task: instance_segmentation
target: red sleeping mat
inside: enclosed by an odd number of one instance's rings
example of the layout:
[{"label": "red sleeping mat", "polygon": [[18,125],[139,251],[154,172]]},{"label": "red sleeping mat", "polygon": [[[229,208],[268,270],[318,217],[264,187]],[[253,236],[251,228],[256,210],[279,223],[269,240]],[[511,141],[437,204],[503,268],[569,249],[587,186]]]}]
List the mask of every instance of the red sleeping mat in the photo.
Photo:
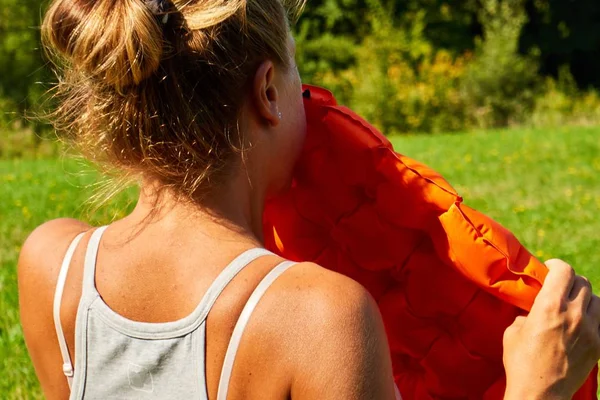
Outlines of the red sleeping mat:
[{"label": "red sleeping mat", "polygon": [[[504,330],[520,314],[529,309],[546,275],[546,267],[529,253],[508,230],[484,215],[463,204],[462,199],[442,177],[427,167],[394,151],[389,141],[371,125],[347,108],[337,105],[331,93],[321,88],[305,86],[305,107],[308,124],[307,140],[295,172],[292,188],[285,194],[268,202],[264,220],[265,241],[268,248],[286,258],[298,261],[311,261],[351,277],[368,289],[378,303],[386,325],[396,382],[404,399],[502,399],[505,385],[502,358],[502,338]],[[596,399],[597,379],[595,370],[574,399],[579,400]]]}]

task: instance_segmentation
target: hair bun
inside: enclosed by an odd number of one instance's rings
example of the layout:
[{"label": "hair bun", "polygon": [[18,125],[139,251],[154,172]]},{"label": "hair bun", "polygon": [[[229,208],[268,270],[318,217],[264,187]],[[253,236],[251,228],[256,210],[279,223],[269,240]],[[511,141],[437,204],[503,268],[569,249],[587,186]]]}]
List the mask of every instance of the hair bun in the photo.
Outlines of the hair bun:
[{"label": "hair bun", "polygon": [[154,14],[143,0],[56,0],[50,7],[42,25],[42,35],[44,42],[75,69],[90,75],[119,90],[130,85],[138,84],[153,74],[159,66],[163,53],[163,34],[162,27]]}]

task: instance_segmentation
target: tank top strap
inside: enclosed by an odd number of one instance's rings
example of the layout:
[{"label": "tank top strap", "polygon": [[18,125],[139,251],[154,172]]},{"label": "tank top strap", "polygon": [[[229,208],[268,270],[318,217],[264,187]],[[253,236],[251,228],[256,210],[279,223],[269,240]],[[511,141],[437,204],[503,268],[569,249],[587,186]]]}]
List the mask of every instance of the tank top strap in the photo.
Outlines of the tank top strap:
[{"label": "tank top strap", "polygon": [[232,262],[225,267],[213,282],[203,297],[198,308],[204,310],[202,319],[204,319],[215,303],[217,299],[226,287],[240,271],[252,262],[263,256],[272,255],[275,254],[263,248],[254,248],[245,251],[234,259]]},{"label": "tank top strap", "polygon": [[89,240],[85,254],[83,278],[82,297],[87,293],[91,293],[96,294],[97,292],[95,282],[95,276],[97,257],[99,247],[101,238],[108,226],[102,226],[94,231]]},{"label": "tank top strap", "polygon": [[225,356],[218,387],[217,396],[217,400],[226,400],[236,355],[245,329],[254,310],[265,293],[275,280],[291,267],[298,263],[290,261],[284,261],[271,270],[261,281],[251,295],[246,304],[237,322],[231,337]]},{"label": "tank top strap", "polygon": [[72,385],[74,371],[65,336],[62,328],[61,313],[62,298],[67,276],[73,255],[77,247],[85,232],[82,232],[73,239],[67,250],[63,259],[57,280],[53,304],[53,317],[60,350],[63,360],[63,372],[67,379],[70,388]]}]

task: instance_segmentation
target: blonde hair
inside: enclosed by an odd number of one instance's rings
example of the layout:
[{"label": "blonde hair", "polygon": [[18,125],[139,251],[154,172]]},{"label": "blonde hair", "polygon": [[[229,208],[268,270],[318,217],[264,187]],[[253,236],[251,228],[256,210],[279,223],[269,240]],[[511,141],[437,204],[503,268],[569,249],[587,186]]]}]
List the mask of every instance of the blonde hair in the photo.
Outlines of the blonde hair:
[{"label": "blonde hair", "polygon": [[168,3],[166,24],[162,16],[153,14],[149,5],[142,0],[55,0],[50,5],[42,25],[42,38],[45,49],[57,66],[59,80],[55,90],[58,106],[51,116],[56,128],[91,160],[117,167],[129,176],[148,175],[189,196],[219,181],[242,143],[237,127],[237,119],[246,89],[260,62],[269,59],[283,66],[289,66],[290,56],[288,47],[289,19],[297,16],[304,3],[300,0],[173,0]]}]

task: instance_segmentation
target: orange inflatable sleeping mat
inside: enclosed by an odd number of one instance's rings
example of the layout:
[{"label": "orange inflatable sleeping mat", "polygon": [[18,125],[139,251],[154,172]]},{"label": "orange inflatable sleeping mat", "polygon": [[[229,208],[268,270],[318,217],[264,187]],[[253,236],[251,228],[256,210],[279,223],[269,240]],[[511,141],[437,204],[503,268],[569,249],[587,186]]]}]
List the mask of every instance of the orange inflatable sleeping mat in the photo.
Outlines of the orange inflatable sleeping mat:
[{"label": "orange inflatable sleeping mat", "polygon": [[[396,383],[404,399],[503,399],[505,384],[502,357],[502,334],[517,316],[529,310],[547,272],[546,267],[529,253],[508,230],[484,215],[466,206],[453,188],[438,174],[419,162],[394,152],[391,143],[371,125],[347,108],[337,105],[331,93],[321,88],[306,86],[304,94],[308,127],[305,145],[296,168],[291,189],[280,197],[267,201],[264,220],[265,241],[268,248],[286,258],[298,261],[311,261],[355,279],[368,289],[379,305],[386,327]],[[595,370],[574,399],[579,400],[596,399],[597,379]]]}]

